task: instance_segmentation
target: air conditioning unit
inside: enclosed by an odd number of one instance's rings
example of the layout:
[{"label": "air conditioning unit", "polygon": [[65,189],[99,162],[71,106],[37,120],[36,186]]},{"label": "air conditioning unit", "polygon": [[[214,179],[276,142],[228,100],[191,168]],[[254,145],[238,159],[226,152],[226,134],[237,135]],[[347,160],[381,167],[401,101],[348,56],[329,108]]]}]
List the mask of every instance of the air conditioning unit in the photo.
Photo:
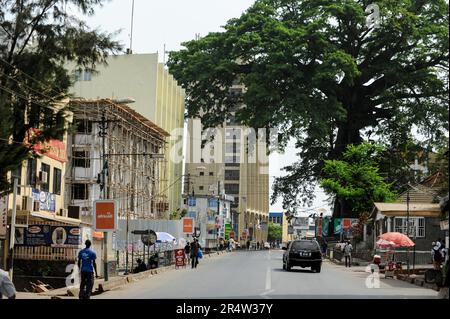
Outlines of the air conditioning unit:
[{"label": "air conditioning unit", "polygon": [[38,201],[33,201],[33,212],[40,212],[40,202]]},{"label": "air conditioning unit", "polygon": [[68,206],[67,213],[67,217],[75,219],[80,219],[81,217],[81,210],[80,206]]},{"label": "air conditioning unit", "polygon": [[25,196],[23,197],[22,198],[22,210],[25,211],[32,211],[33,209],[33,199],[34,198]]},{"label": "air conditioning unit", "polygon": [[59,215],[63,217],[68,217],[68,209],[60,209],[60,211]]},{"label": "air conditioning unit", "polygon": [[48,179],[48,173],[43,171],[41,171],[39,172],[38,181],[40,184],[47,183]]}]

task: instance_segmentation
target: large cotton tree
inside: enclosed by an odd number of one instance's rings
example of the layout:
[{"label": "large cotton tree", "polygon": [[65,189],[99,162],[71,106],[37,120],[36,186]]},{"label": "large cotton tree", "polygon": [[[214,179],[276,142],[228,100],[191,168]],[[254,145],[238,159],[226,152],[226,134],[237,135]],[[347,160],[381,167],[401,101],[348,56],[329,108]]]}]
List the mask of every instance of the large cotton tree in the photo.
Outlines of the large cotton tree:
[{"label": "large cotton tree", "polygon": [[[104,62],[108,54],[118,52],[121,48],[120,44],[113,40],[113,35],[90,29],[80,17],[94,14],[94,10],[103,4],[105,0],[0,0],[0,193],[11,189],[6,178],[6,173],[19,167],[23,160],[34,155],[33,146],[40,141],[56,137],[60,137],[65,128],[64,111],[58,111],[62,100],[66,98],[72,79],[64,67],[67,62],[74,62],[82,68],[95,69],[96,64]],[[29,141],[27,145],[22,144],[29,128],[38,128],[42,130],[42,135]]]},{"label": "large cotton tree", "polygon": [[[237,102],[245,105],[237,115],[243,123],[256,128],[279,128],[282,144],[294,138],[299,149],[298,162],[286,168],[287,176],[276,179],[273,199],[283,195],[284,207],[294,209],[298,205],[310,202],[326,159],[338,159],[349,144],[360,144],[365,138],[385,142],[391,148],[402,149],[411,136],[411,129],[419,130],[430,144],[440,140],[448,131],[448,4],[442,0],[381,0],[376,2],[380,10],[380,26],[368,25],[366,9],[372,1],[338,0],[258,0],[242,16],[226,23],[224,32],[211,33],[202,38],[184,43],[185,49],[170,54],[169,67],[187,92],[188,116],[201,116],[206,127],[222,123]],[[241,97],[228,94],[230,87],[237,82],[247,87],[245,92]],[[338,204],[348,206],[347,202],[338,200]],[[351,211],[351,207],[345,207],[344,211]],[[337,204],[336,211],[343,210]]]}]

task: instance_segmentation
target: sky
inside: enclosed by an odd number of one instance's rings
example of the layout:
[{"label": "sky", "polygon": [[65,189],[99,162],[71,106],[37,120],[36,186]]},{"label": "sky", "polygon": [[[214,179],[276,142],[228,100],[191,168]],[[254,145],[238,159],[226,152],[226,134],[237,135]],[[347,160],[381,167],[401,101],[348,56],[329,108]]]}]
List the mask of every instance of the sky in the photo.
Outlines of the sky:
[{"label": "sky", "polygon": [[[175,51],[181,49],[183,42],[194,39],[197,34],[204,36],[211,32],[219,32],[229,19],[238,17],[249,7],[253,4],[255,0],[135,0],[133,38],[132,53],[152,53],[159,52],[160,61],[164,63],[164,48],[168,51]],[[111,0],[96,11],[95,15],[86,19],[91,28],[98,28],[103,31],[111,33],[118,31],[116,39],[123,43],[125,48],[129,48],[130,42],[132,7],[132,0]],[[273,154],[270,158],[270,176],[271,186],[275,177],[283,174],[281,170],[284,166],[290,165],[297,160],[293,141],[288,147],[286,154]],[[322,207],[329,209],[326,196],[321,189],[317,189],[317,198],[313,204],[314,208]],[[270,207],[272,212],[282,212],[283,209],[280,201]]]}]

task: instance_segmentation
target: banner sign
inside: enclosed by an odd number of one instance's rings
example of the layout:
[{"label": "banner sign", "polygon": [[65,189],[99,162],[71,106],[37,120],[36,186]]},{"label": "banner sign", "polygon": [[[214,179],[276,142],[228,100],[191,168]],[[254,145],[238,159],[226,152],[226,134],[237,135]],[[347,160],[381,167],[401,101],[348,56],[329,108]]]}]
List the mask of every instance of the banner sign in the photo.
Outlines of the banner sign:
[{"label": "banner sign", "polygon": [[210,199],[208,199],[208,207],[211,208],[217,208],[218,206],[218,200],[214,198]]},{"label": "banner sign", "polygon": [[50,212],[56,212],[56,202],[55,195],[50,193],[41,191],[36,189],[32,189],[32,193],[33,201],[35,201],[39,202],[40,208],[40,210]]},{"label": "banner sign", "polygon": [[327,237],[328,236],[329,228],[329,220],[328,218],[324,218],[323,220],[322,231],[322,235],[323,237]]},{"label": "banner sign", "polygon": [[183,233],[186,234],[193,234],[194,232],[194,219],[192,218],[184,218],[182,219],[183,227]]},{"label": "banner sign", "polygon": [[78,248],[82,244],[81,231],[80,227],[70,226],[61,226],[39,225],[31,225],[27,228],[17,228],[16,237],[16,245],[33,247],[40,246],[46,246],[56,248]]},{"label": "banner sign", "polygon": [[111,232],[117,230],[118,221],[118,206],[115,200],[100,200],[94,202],[94,230],[102,232]]},{"label": "banner sign", "polygon": [[7,223],[8,203],[8,196],[2,196],[4,197],[0,197],[0,240],[4,240],[6,239],[7,231]]},{"label": "banner sign", "polygon": [[225,240],[229,240],[230,238],[230,234],[232,230],[231,224],[227,223],[226,225],[225,223],[225,232],[224,234]]},{"label": "banner sign", "polygon": [[292,226],[293,224],[294,229],[307,230],[309,229],[309,218],[307,217],[301,217],[299,218],[294,218]]},{"label": "banner sign", "polygon": [[342,220],[343,230],[344,236],[347,238],[353,238],[353,229],[358,225],[359,221],[359,219],[353,219],[347,218]]},{"label": "banner sign", "polygon": [[340,218],[335,218],[334,221],[334,234],[340,234],[338,235],[342,234],[343,230],[342,223],[342,219]]},{"label": "banner sign", "polygon": [[[33,148],[36,152],[40,154],[58,161],[63,163],[67,162],[67,150],[66,146],[62,141],[54,139],[50,139],[49,141],[45,141],[34,144]],[[27,133],[24,142],[28,146],[32,141],[35,138],[43,133],[39,130],[31,127]]]},{"label": "banner sign", "polygon": [[188,202],[188,206],[191,207],[196,207],[196,198],[194,197],[189,197]]},{"label": "banner sign", "polygon": [[180,249],[175,251],[175,266],[178,267],[184,267],[186,266],[185,259],[185,253],[184,249]]},{"label": "banner sign", "polygon": [[224,221],[223,216],[219,216],[221,215],[215,217],[215,225],[216,229],[220,229],[224,227]]}]

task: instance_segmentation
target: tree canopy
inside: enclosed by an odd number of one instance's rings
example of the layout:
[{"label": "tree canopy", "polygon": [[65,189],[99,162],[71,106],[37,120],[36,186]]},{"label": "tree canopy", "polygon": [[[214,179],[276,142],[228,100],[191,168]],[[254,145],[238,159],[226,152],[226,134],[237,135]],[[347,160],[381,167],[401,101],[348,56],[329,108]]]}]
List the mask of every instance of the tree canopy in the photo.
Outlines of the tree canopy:
[{"label": "tree canopy", "polygon": [[347,201],[352,209],[352,212],[342,212],[341,217],[351,217],[358,216],[363,213],[370,213],[374,202],[383,202],[395,199],[395,193],[391,191],[391,185],[387,184],[379,172],[378,166],[383,152],[383,148],[372,144],[365,143],[358,145],[349,145],[344,153],[341,160],[329,160],[325,161],[323,177],[320,184],[327,194],[340,199]]},{"label": "tree canopy", "polygon": [[[103,4],[105,0],[1,0],[0,5],[0,192],[11,189],[6,177],[6,173],[20,166],[24,159],[36,155],[33,150],[33,146],[40,141],[52,138],[60,138],[65,129],[65,108],[60,107],[61,101],[67,97],[68,88],[72,85],[72,75],[67,72],[64,66],[67,62],[74,62],[82,68],[94,70],[96,64],[105,62],[106,56],[121,51],[121,45],[112,39],[114,35],[91,29],[78,16],[93,15],[95,9]],[[42,133],[36,138],[31,139],[27,145],[23,144],[26,135],[30,128],[40,129]],[[78,15],[74,14],[78,10]]]},{"label": "tree canopy", "polygon": [[[379,27],[367,26],[365,9],[372,1],[340,0],[259,0],[238,18],[230,20],[224,27],[224,32],[211,33],[199,39],[186,42],[182,50],[171,53],[168,64],[171,71],[187,92],[187,115],[191,117],[201,116],[203,124],[207,127],[221,125],[236,107],[241,105],[236,115],[243,124],[256,128],[278,128],[282,147],[293,137],[299,150],[298,162],[285,168],[286,176],[278,178],[275,183],[273,200],[282,195],[285,209],[295,210],[298,205],[310,203],[326,160],[339,159],[348,145],[361,143],[369,139],[385,141],[391,152],[404,149],[405,139],[412,139],[412,129],[416,129],[427,138],[426,145],[437,143],[448,131],[448,4],[443,0],[419,1],[402,0],[394,1],[383,0],[377,1],[380,11],[381,22]],[[245,86],[243,96],[230,95],[230,89],[237,84]]]},{"label": "tree canopy", "polygon": [[270,242],[277,241],[281,241],[282,239],[282,226],[279,224],[275,224],[277,223],[270,222],[268,226],[268,241],[272,241]]}]

